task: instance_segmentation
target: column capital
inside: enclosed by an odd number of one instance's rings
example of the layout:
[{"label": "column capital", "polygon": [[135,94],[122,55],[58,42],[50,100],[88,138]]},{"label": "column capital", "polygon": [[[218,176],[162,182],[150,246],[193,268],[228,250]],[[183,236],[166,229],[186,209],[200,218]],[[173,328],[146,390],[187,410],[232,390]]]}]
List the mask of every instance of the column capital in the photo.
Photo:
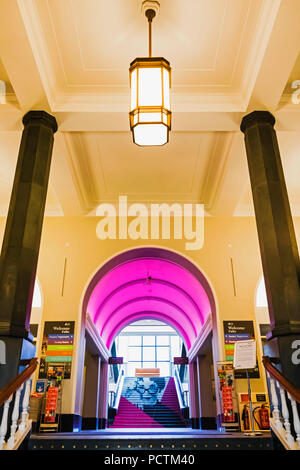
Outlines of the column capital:
[{"label": "column capital", "polygon": [[42,124],[50,128],[54,134],[58,129],[57,122],[55,118],[55,117],[44,111],[40,110],[33,110],[28,112],[24,115],[24,116],[22,120],[24,127],[31,124],[38,125],[38,124]]},{"label": "column capital", "polygon": [[243,117],[240,128],[243,133],[250,127],[254,125],[263,124],[269,124],[273,127],[275,123],[275,117],[268,111],[254,111],[250,113]]}]

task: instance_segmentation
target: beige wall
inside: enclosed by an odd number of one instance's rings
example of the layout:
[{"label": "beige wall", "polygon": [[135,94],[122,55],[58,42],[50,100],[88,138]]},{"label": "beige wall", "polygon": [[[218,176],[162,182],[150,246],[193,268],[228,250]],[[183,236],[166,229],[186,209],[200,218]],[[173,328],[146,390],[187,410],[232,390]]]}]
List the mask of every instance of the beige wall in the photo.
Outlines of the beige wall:
[{"label": "beige wall", "polygon": [[[205,237],[203,250],[197,251],[184,251],[184,240],[171,240],[153,241],[111,240],[102,241],[96,238],[96,226],[98,221],[96,217],[75,218],[59,217],[47,217],[44,223],[38,268],[38,276],[43,294],[43,321],[64,320],[76,320],[74,358],[72,368],[72,380],[67,381],[64,392],[63,409],[64,413],[73,413],[75,409],[75,382],[77,373],[76,368],[78,357],[78,341],[81,323],[80,304],[86,286],[90,277],[105,260],[126,249],[144,245],[162,246],[173,249],[190,258],[207,275],[216,296],[221,360],[224,352],[222,324],[223,320],[255,320],[254,296],[258,280],[262,271],[255,222],[254,218],[246,217],[218,218],[205,217]],[[265,383],[261,380],[253,380],[253,391],[263,391]],[[234,295],[230,258],[233,260],[236,289],[236,295]],[[246,384],[244,380],[238,380],[238,391],[246,391]],[[67,259],[64,288],[62,293],[62,284],[65,258]],[[5,219],[0,219],[1,239],[4,231]],[[295,220],[296,231],[300,234],[300,219]]]}]

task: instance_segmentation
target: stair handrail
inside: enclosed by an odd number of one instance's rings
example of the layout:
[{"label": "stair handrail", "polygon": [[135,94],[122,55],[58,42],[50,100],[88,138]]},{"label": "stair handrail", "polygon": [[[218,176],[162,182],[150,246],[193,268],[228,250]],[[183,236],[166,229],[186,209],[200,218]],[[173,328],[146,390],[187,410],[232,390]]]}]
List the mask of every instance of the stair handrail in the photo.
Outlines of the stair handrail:
[{"label": "stair handrail", "polygon": [[[270,398],[270,402],[272,406],[272,416],[270,420],[271,429],[283,445],[288,450],[300,450],[300,421],[297,402],[300,405],[300,389],[295,387],[273,364],[279,363],[278,359],[267,356],[263,356],[262,361],[267,373],[267,376],[269,380]],[[288,405],[288,400],[290,403],[290,408]]]},{"label": "stair handrail", "polygon": [[[38,363],[38,358],[31,358],[33,359],[20,361],[20,365],[29,365],[2,390],[0,392],[0,406],[3,406],[3,411],[0,426],[0,450],[15,450],[19,447],[26,436],[30,432],[32,420],[29,419],[29,407],[31,384],[31,378],[37,367]],[[9,411],[12,403],[12,412],[11,417]],[[7,431],[9,431],[9,437],[7,440]]]},{"label": "stair handrail", "polygon": [[37,358],[33,358],[28,361],[27,360],[23,361],[22,360],[22,365],[26,365],[27,362],[29,366],[25,369],[15,378],[4,388],[0,391],[0,406],[2,406],[9,398],[12,394],[16,392],[23,383],[29,378],[30,378],[33,373],[36,369],[38,364],[38,360]]},{"label": "stair handrail", "polygon": [[179,405],[181,409],[186,408],[186,406],[184,398],[184,392],[182,386],[182,385],[177,368],[175,366],[174,373],[174,377],[175,387],[176,389],[179,402]]},{"label": "stair handrail", "polygon": [[278,359],[267,356],[263,356],[262,359],[263,364],[268,373],[290,394],[293,399],[300,403],[300,389],[295,387],[273,364],[279,363]]},{"label": "stair handrail", "polygon": [[124,379],[124,370],[123,366],[122,366],[119,372],[119,375],[118,380],[116,384],[115,395],[113,406],[113,408],[118,408],[122,391]]}]

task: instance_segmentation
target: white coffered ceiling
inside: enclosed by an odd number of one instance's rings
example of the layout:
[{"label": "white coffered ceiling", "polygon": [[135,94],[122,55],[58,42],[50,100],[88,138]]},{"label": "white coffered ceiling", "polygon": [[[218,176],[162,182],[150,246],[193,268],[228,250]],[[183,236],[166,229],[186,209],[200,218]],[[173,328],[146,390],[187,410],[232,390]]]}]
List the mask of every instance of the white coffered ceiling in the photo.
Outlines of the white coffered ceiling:
[{"label": "white coffered ceiling", "polygon": [[29,109],[43,109],[56,116],[59,126],[55,140],[46,215],[93,215],[98,204],[104,201],[116,201],[121,194],[126,194],[131,201],[154,201],[203,202],[208,214],[217,216],[252,215],[252,203],[243,138],[239,126],[243,115],[255,109],[267,109],[275,115],[281,153],[294,215],[300,215],[300,192],[298,183],[300,170],[300,106],[292,103],[292,81],[300,78],[300,1],[293,0],[160,0],[160,12],[153,25],[153,54],[168,58],[172,67],[172,130],[169,144],[160,148],[139,148],[132,143],[128,120],[129,94],[128,66],[135,57],[147,55],[147,23],[141,12],[141,0],[0,0],[0,79],[6,82],[6,102],[0,105],[0,214],[6,215],[22,128],[21,118]]}]

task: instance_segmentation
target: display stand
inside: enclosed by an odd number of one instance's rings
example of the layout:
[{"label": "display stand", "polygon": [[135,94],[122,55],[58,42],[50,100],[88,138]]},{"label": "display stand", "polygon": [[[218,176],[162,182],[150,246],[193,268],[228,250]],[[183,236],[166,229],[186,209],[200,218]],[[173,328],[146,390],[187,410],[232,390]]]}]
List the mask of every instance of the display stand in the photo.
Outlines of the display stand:
[{"label": "display stand", "polygon": [[250,410],[250,416],[251,428],[251,432],[244,432],[245,436],[255,436],[262,435],[262,432],[255,431],[254,426],[253,411],[252,398],[251,393],[250,380],[249,376],[248,369],[246,369],[246,373],[248,385],[248,391]]},{"label": "display stand", "polygon": [[234,371],[232,362],[224,362],[220,361],[217,363],[218,377],[218,386],[217,386],[220,403],[221,413],[221,421],[220,425],[227,432],[238,432],[240,429],[238,418],[238,411],[237,400],[234,381]]},{"label": "display stand", "polygon": [[247,371],[254,369],[256,365],[256,344],[255,340],[248,340],[244,341],[240,341],[235,343],[234,352],[234,369],[238,370],[243,369],[246,371],[246,375],[248,386],[248,391],[250,410],[251,432],[244,432],[245,436],[255,436],[262,435],[262,433],[254,430],[254,426],[253,411],[251,391],[249,372]]},{"label": "display stand", "polygon": [[58,382],[55,380],[50,380],[48,383],[47,390],[46,394],[43,400],[42,411],[40,417],[39,432],[58,432],[60,425],[60,420],[62,404],[62,381]]}]

